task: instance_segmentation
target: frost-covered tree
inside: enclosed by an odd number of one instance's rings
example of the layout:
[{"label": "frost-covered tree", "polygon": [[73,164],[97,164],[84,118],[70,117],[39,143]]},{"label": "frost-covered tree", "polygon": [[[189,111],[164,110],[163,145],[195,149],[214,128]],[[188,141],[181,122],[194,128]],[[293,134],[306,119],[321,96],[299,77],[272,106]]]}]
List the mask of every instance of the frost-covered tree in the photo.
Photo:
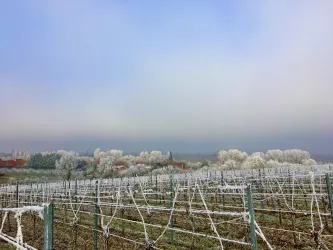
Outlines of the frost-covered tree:
[{"label": "frost-covered tree", "polygon": [[145,151],[144,151],[140,153],[139,157],[139,161],[141,162],[148,163],[149,161],[150,156],[149,152]]},{"label": "frost-covered tree", "polygon": [[235,160],[230,159],[226,161],[223,165],[223,169],[228,170],[232,170],[238,168],[238,164],[239,165]]},{"label": "frost-covered tree", "polygon": [[87,156],[79,156],[75,158],[79,161],[86,162],[88,164],[92,162],[94,162],[94,158]]},{"label": "frost-covered tree", "polygon": [[131,155],[124,155],[126,156],[122,156],[119,160],[120,161],[125,162],[129,165],[135,164],[138,160],[139,162],[138,157]]},{"label": "frost-covered tree", "polygon": [[97,173],[98,171],[99,176],[104,177],[110,177],[114,175],[114,168],[115,158],[111,156],[108,156],[100,159],[100,163],[97,168]]},{"label": "frost-covered tree", "polygon": [[113,149],[109,151],[105,152],[101,151],[100,148],[97,148],[94,152],[94,159],[97,161],[101,160],[103,158],[110,157],[108,156],[112,157],[115,161],[119,161],[123,156],[123,151],[121,150]]},{"label": "frost-covered tree", "polygon": [[228,151],[226,151],[222,150],[218,152],[218,158],[222,164],[229,160],[234,160],[234,161],[242,163],[248,156],[249,155],[245,152],[242,152],[236,149],[232,149]]},{"label": "frost-covered tree", "polygon": [[121,159],[123,155],[123,151],[121,150],[112,149],[111,151],[110,149],[109,155],[115,159],[115,161],[117,161]]},{"label": "frost-covered tree", "polygon": [[135,176],[139,176],[143,175],[148,174],[148,173],[150,170],[147,166],[141,165],[138,165],[134,166],[130,166],[130,168],[126,171],[125,175],[130,177]]},{"label": "frost-covered tree", "polygon": [[203,166],[202,162],[188,162],[190,161],[184,163],[185,168],[189,168],[189,169],[194,171],[199,169]]},{"label": "frost-covered tree", "polygon": [[309,152],[297,149],[284,150],[284,151],[277,149],[273,150],[268,150],[265,156],[266,161],[271,161],[269,160],[276,161],[281,163],[285,162],[295,164],[303,164],[304,161],[306,164],[310,164],[314,163],[312,161],[310,162],[312,163],[305,161],[310,159],[310,155]]},{"label": "frost-covered tree", "polygon": [[138,175],[139,171],[139,166],[130,166],[127,170],[125,174],[126,176],[131,177]]},{"label": "frost-covered tree", "polygon": [[250,157],[249,157],[243,162],[242,167],[244,169],[262,168],[265,166],[265,160],[259,156],[252,156]]},{"label": "frost-covered tree", "polygon": [[166,164],[166,163],[168,159],[167,155],[164,155],[160,152],[162,151],[153,151],[150,153],[149,160],[149,164],[153,165],[157,163]]},{"label": "frost-covered tree", "polygon": [[162,153],[159,151],[152,151],[150,154],[149,159],[149,163],[152,165],[158,162],[159,162],[162,157]]},{"label": "frost-covered tree", "polygon": [[258,156],[264,159],[265,159],[265,154],[262,152],[255,152],[250,155],[252,156]]},{"label": "frost-covered tree", "polygon": [[317,162],[315,160],[311,159],[303,159],[302,161],[302,165],[309,166],[317,165]]},{"label": "frost-covered tree", "polygon": [[222,150],[218,152],[218,157],[219,161],[223,164],[229,159],[228,156],[228,152],[224,150]]},{"label": "frost-covered tree", "polygon": [[242,152],[238,150],[234,149],[233,150],[229,150],[228,153],[231,156],[228,158],[234,160],[238,162],[242,162],[246,160],[248,156],[249,155],[245,152]]},{"label": "frost-covered tree", "polygon": [[267,161],[265,166],[268,168],[279,168],[283,166],[283,163],[280,162],[275,160],[269,160]]},{"label": "frost-covered tree", "polygon": [[32,168],[39,169],[55,169],[56,166],[55,165],[56,161],[60,159],[61,156],[60,155],[55,153],[51,153],[47,152],[48,153],[42,152],[44,153],[35,153],[31,155],[28,164],[28,166]]},{"label": "frost-covered tree", "polygon": [[74,151],[58,150],[54,152],[44,152],[36,153],[32,154],[29,160],[28,165],[30,167],[38,169],[55,169],[57,165],[55,165],[57,160],[60,160],[61,157],[66,156],[72,156],[76,159],[80,158],[79,154]]},{"label": "frost-covered tree", "polygon": [[56,164],[56,168],[60,174],[65,176],[66,180],[70,180],[72,177],[73,172],[76,170],[78,163],[74,155],[68,154],[67,155],[63,155],[60,159],[56,161],[55,166]]},{"label": "frost-covered tree", "polygon": [[100,155],[101,151],[100,148],[97,148],[94,152],[94,158],[96,161],[100,160]]},{"label": "frost-covered tree", "polygon": [[153,165],[157,163],[163,164],[164,165],[167,163],[168,159],[168,155],[163,155],[161,151],[153,151],[150,153],[146,151],[141,152],[139,156],[138,157],[134,156],[125,156],[123,155],[123,151],[114,149],[110,150],[111,151],[104,152],[97,148],[94,152],[94,158],[97,162],[104,158],[111,157],[113,158],[115,162],[127,162],[128,167],[129,166],[137,162],[141,162],[147,165],[148,164]]},{"label": "frost-covered tree", "polygon": [[302,164],[302,161],[310,159],[310,156],[309,152],[300,150],[298,149],[293,149],[289,150],[285,150],[284,153],[284,158],[285,162],[286,162],[297,164]]},{"label": "frost-covered tree", "polygon": [[105,157],[106,156],[104,151],[103,153],[98,147],[94,152],[93,157],[95,161],[99,161],[100,159]]},{"label": "frost-covered tree", "polygon": [[274,150],[268,150],[265,155],[265,156],[266,161],[273,160],[271,161],[284,162],[284,152],[282,150],[276,149]]},{"label": "frost-covered tree", "polygon": [[152,171],[152,175],[161,175],[168,174],[168,170],[165,168],[157,168],[159,169],[155,169]]},{"label": "frost-covered tree", "polygon": [[95,163],[91,162],[87,165],[85,172],[84,173],[84,177],[89,179],[93,179],[98,177],[97,166]]}]

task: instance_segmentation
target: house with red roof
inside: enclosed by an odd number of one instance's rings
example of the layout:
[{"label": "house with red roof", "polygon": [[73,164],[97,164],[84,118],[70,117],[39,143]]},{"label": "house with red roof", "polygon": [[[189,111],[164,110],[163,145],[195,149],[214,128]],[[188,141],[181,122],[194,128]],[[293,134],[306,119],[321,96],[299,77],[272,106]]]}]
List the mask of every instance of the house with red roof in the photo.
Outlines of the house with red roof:
[{"label": "house with red roof", "polygon": [[28,161],[22,159],[10,160],[2,160],[0,157],[0,167],[23,167]]}]

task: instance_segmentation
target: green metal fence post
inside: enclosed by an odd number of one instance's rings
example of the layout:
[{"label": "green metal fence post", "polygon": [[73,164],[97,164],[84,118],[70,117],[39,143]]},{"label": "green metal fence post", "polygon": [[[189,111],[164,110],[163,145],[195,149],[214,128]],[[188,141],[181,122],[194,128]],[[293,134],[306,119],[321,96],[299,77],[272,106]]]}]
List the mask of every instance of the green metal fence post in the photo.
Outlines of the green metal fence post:
[{"label": "green metal fence post", "polygon": [[97,232],[98,226],[98,181],[96,181],[95,186],[95,200],[94,223],[94,250],[97,250],[98,248],[98,230]]},{"label": "green metal fence post", "polygon": [[54,206],[51,202],[44,207],[44,250],[53,250],[53,232],[54,210]]},{"label": "green metal fence post", "polygon": [[255,221],[254,210],[253,206],[252,193],[251,184],[248,184],[247,187],[247,201],[249,214],[250,220],[250,232],[251,236],[252,250],[257,250],[257,244],[255,228]]},{"label": "green metal fence post", "polygon": [[[170,175],[170,213],[172,212],[173,200],[173,177],[171,173]],[[170,242],[172,246],[173,244],[174,237],[173,222],[173,216],[171,216],[170,227],[171,227],[170,236]]]},{"label": "green metal fence post", "polygon": [[328,192],[328,196],[330,205],[330,209],[332,221],[333,219],[333,207],[332,192],[332,187],[329,174],[327,172],[326,177],[326,183]]}]

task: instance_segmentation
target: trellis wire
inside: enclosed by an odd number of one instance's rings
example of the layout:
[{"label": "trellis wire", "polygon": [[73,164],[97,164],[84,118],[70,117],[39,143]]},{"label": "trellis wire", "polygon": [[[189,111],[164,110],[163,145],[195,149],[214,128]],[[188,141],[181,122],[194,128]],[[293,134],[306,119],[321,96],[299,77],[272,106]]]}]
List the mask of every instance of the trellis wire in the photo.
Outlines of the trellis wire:
[{"label": "trellis wire", "polygon": [[[296,167],[276,169],[265,169],[265,175],[257,170],[232,171],[199,173],[174,174],[171,179],[169,175],[156,176],[154,184],[151,176],[146,176],[120,179],[116,178],[110,179],[93,180],[89,183],[85,180],[76,180],[68,182],[53,182],[24,185],[0,185],[0,192],[2,199],[2,206],[21,205],[39,205],[47,201],[53,201],[56,211],[62,212],[62,206],[69,206],[72,212],[72,221],[78,222],[78,218],[90,213],[94,218],[92,229],[94,237],[94,248],[98,249],[98,233],[103,231],[103,237],[116,237],[109,230],[120,222],[138,224],[142,225],[143,242],[138,238],[134,239],[119,235],[117,236],[138,242],[150,247],[158,247],[157,244],[166,244],[164,233],[152,239],[148,228],[154,227],[172,232],[189,234],[200,237],[204,235],[217,241],[223,250],[223,243],[249,245],[249,241],[236,239],[229,239],[220,235],[223,231],[220,226],[236,225],[246,228],[249,224],[245,222],[236,222],[245,217],[249,217],[249,213],[245,211],[244,192],[247,183],[251,183],[253,200],[253,212],[263,214],[279,215],[284,214],[307,217],[311,222],[311,235],[318,234],[319,239],[331,236],[323,233],[324,227],[324,219],[332,214],[332,201],[329,201],[331,213],[321,210],[320,202],[324,199],[332,199],[327,184],[330,178],[327,172],[331,169],[325,165],[314,168],[306,167],[302,168]],[[194,229],[190,231],[173,224],[175,218],[179,218],[180,215],[197,220],[204,220],[211,228],[211,234],[203,233]],[[269,248],[274,246],[270,243],[271,239],[266,233],[274,228],[266,225],[262,226],[260,221],[254,220],[255,232]],[[146,221],[155,214],[159,214],[163,217],[167,218],[166,225],[150,223]],[[119,217],[117,214],[126,210],[131,211],[138,216],[138,221]],[[298,235],[309,235],[306,231],[292,230],[281,227],[276,230],[293,232]],[[166,196],[170,196],[170,207],[162,204]],[[223,223],[214,221],[219,215],[223,219]],[[110,216],[106,214],[107,208],[114,209]],[[320,239],[317,244],[331,244]],[[225,220],[232,215],[238,220]],[[109,218],[108,222],[104,224],[104,218]],[[170,233],[170,244],[174,241]],[[100,231],[98,224],[100,219]],[[300,202],[304,205],[299,207]]]}]

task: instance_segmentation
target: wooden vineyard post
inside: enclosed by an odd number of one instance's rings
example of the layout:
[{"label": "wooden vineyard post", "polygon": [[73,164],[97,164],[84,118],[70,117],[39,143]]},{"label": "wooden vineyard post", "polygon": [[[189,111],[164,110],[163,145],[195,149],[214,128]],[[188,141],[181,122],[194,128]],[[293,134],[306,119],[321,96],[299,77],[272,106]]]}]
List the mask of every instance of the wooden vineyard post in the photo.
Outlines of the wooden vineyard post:
[{"label": "wooden vineyard post", "polygon": [[[170,213],[172,213],[173,199],[173,177],[171,173],[170,175]],[[173,216],[171,216],[170,221],[170,229],[171,227],[170,234],[170,244],[173,245],[174,238],[173,221]]]},{"label": "wooden vineyard post", "polygon": [[158,176],[156,173],[156,180],[155,184],[156,194],[156,202],[157,204],[158,196]]},{"label": "wooden vineyard post", "polygon": [[16,207],[19,207],[19,185],[17,181],[16,183],[16,198],[17,202],[16,203]]},{"label": "wooden vineyard post", "polygon": [[249,214],[250,220],[250,232],[251,236],[252,250],[257,250],[257,244],[255,228],[255,221],[254,210],[253,206],[252,193],[251,184],[248,184],[247,187],[247,202]]},{"label": "wooden vineyard post", "polygon": [[263,193],[264,193],[263,189],[262,178],[261,169],[259,169],[259,191],[260,191],[262,195],[261,196],[261,200],[260,202],[262,211],[261,209],[261,216],[260,216],[263,221],[264,219],[264,197]]},{"label": "wooden vineyard post", "polygon": [[[225,202],[225,197],[223,189],[224,181],[224,176],[222,171],[221,174],[221,191],[222,205],[222,209],[224,212]],[[225,220],[226,222],[226,217],[227,216],[223,215],[224,224],[224,228],[226,231],[226,225]]]},{"label": "wooden vineyard post", "polygon": [[54,222],[54,206],[51,202],[44,207],[44,250],[53,250],[53,232],[54,226],[53,228]]},{"label": "wooden vineyard post", "polygon": [[[289,184],[288,189],[290,189],[291,185],[291,178],[290,169],[288,169],[288,180]],[[292,190],[289,191],[292,192]]]},{"label": "wooden vineyard post", "polygon": [[332,192],[332,188],[329,174],[327,172],[326,177],[326,183],[328,192],[328,196],[330,205],[330,209],[332,221],[333,219],[333,207]]},{"label": "wooden vineyard post", "polygon": [[225,197],[223,192],[223,188],[222,190],[224,183],[224,179],[223,172],[221,172],[221,194],[222,202],[222,206],[224,209],[225,198],[224,200]]},{"label": "wooden vineyard post", "polygon": [[97,250],[98,248],[98,230],[97,232],[98,226],[98,179],[95,184],[95,198],[94,215],[94,250]]},{"label": "wooden vineyard post", "polygon": [[77,179],[75,179],[75,194],[74,192],[75,198],[75,203],[74,208],[76,211],[77,207]]}]

